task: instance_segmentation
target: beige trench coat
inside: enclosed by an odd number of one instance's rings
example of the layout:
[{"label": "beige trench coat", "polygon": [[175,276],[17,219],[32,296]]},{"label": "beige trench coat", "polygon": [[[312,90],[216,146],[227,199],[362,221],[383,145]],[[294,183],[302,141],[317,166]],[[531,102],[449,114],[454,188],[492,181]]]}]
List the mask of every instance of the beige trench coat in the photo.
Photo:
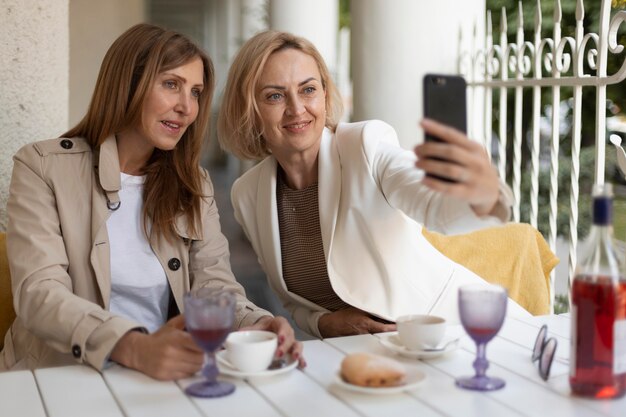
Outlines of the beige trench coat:
[{"label": "beige trench coat", "polygon": [[[120,185],[120,171],[115,137],[105,140],[99,152],[93,152],[89,144],[81,138],[47,140],[27,145],[18,151],[14,158],[14,165],[7,208],[9,216],[7,239],[15,309],[18,316],[5,336],[4,350],[0,354],[0,369],[28,369],[72,363],[85,363],[101,370],[116,342],[130,329],[141,328],[141,324],[112,314],[108,311],[110,292],[110,258],[106,221],[110,212],[108,205],[117,204]],[[202,206],[201,236],[190,235],[184,218],[178,218],[176,223],[180,238],[172,243],[159,239],[151,239],[152,249],[165,270],[176,306],[182,312],[184,293],[192,288],[207,286],[232,290],[238,297],[236,327],[250,325],[267,313],[247,300],[243,289],[236,281],[230,269],[228,244],[220,229],[219,217],[210,180],[205,171],[204,192],[207,197]]]}]

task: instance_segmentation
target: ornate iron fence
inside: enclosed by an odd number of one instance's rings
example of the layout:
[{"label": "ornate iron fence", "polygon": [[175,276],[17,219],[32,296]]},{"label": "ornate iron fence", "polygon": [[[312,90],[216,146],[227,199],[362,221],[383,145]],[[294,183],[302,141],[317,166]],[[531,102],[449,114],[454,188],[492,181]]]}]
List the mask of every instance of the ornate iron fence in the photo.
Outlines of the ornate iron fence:
[{"label": "ornate iron fence", "polygon": [[[530,223],[537,228],[538,213],[541,94],[543,88],[551,88],[551,117],[549,211],[549,246],[556,252],[558,177],[560,135],[561,89],[565,86],[573,89],[571,152],[572,160],[570,198],[568,279],[572,279],[576,262],[580,162],[582,94],[583,88],[595,88],[596,109],[595,126],[595,183],[604,183],[606,131],[606,86],[621,82],[626,76],[626,60],[615,74],[607,74],[607,54],[620,54],[624,48],[617,41],[617,31],[626,18],[626,10],[615,11],[611,18],[611,0],[602,0],[598,33],[585,33],[583,22],[585,11],[583,0],[577,0],[575,16],[576,23],[574,36],[563,36],[561,32],[562,13],[560,0],[556,0],[552,36],[542,37],[542,17],[540,0],[537,0],[534,22],[534,37],[527,42],[524,38],[522,5],[520,1],[515,43],[508,43],[506,12],[503,7],[499,32],[499,43],[494,44],[494,34],[492,30],[491,11],[487,12],[485,47],[461,52],[459,56],[459,71],[468,81],[469,97],[480,95],[484,98],[484,126],[479,133],[480,124],[470,124],[470,133],[476,138],[481,138],[488,150],[492,149],[492,137],[493,93],[499,93],[498,113],[497,166],[502,179],[507,177],[507,97],[510,91],[514,94],[513,153],[510,169],[512,173],[511,185],[515,199],[513,214],[515,222],[520,220],[522,154],[522,110],[524,89],[532,89],[532,103],[530,151]],[[554,306],[555,274],[553,270],[551,277],[552,306]]]}]

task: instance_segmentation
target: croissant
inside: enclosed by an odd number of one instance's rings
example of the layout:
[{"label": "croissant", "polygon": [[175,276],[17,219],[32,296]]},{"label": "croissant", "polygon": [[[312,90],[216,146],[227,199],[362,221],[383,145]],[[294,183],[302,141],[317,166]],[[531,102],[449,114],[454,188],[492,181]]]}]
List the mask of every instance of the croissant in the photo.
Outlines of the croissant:
[{"label": "croissant", "polygon": [[392,359],[374,354],[364,353],[354,353],[346,356],[341,363],[341,375],[344,381],[355,385],[369,387],[388,387],[401,385],[405,383],[406,376],[406,372],[403,366],[398,362]]}]

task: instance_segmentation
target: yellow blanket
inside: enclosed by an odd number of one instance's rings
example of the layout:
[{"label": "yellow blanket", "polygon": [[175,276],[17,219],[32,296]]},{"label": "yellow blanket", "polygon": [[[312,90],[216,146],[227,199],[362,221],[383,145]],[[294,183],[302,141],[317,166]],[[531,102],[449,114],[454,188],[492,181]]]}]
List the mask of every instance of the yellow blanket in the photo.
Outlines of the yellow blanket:
[{"label": "yellow blanket", "polygon": [[501,285],[508,289],[509,296],[533,315],[549,314],[550,294],[549,275],[553,268],[558,264],[559,260],[552,252],[541,234],[529,224],[519,223],[510,223],[502,226],[489,228],[462,235],[447,236],[423,229],[423,234],[432,245],[449,258],[469,269],[489,282]]}]

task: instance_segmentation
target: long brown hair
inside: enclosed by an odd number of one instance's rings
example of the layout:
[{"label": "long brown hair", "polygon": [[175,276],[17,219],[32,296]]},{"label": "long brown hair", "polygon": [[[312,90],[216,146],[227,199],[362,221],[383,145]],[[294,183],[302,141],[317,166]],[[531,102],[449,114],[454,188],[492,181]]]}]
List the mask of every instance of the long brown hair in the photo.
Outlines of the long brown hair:
[{"label": "long brown hair", "polygon": [[321,55],[312,43],[306,39],[286,32],[270,31],[263,31],[254,36],[243,45],[231,65],[218,118],[218,137],[222,148],[231,152],[241,159],[250,159],[257,160],[262,159],[270,154],[264,142],[260,114],[256,100],[256,92],[259,80],[270,55],[284,49],[291,48],[311,56],[316,62],[320,73],[322,85],[326,93],[326,115],[325,126],[334,131],[340,119],[343,109],[341,97],[333,81],[329,71]]},{"label": "long brown hair", "polygon": [[84,136],[95,150],[110,136],[132,126],[140,124],[144,101],[158,74],[185,64],[196,58],[202,59],[204,70],[203,78],[204,88],[199,98],[199,108],[196,120],[188,128],[175,148],[169,152],[155,149],[144,170],[146,177],[143,198],[144,231],[149,219],[152,226],[152,232],[171,240],[176,237],[175,217],[182,213],[186,217],[190,232],[196,235],[201,213],[202,187],[202,172],[199,168],[199,160],[210,116],[212,95],[214,91],[214,69],[210,58],[188,38],[179,33],[148,24],[138,24],[127,30],[114,42],[105,55],[87,113],[79,123],[62,136],[69,137]]}]

